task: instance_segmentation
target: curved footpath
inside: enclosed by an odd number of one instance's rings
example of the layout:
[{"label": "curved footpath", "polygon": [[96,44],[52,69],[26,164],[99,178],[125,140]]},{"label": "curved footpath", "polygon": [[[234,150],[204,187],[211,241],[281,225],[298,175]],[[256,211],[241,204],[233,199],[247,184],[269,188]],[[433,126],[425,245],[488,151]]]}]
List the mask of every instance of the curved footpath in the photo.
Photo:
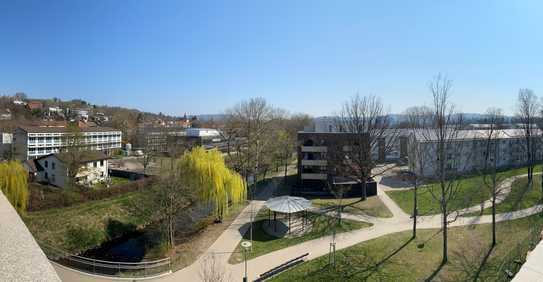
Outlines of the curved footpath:
[{"label": "curved footpath", "polygon": [[[242,238],[241,234],[247,230],[247,225],[251,220],[251,214],[255,214],[263,205],[265,201],[252,201],[240,214],[233,223],[229,226],[206,252],[191,265],[172,274],[159,277],[144,279],[148,281],[201,281],[201,272],[205,265],[203,264],[204,258],[213,255],[218,266],[222,268],[229,281],[238,281],[243,277],[244,269],[244,263],[232,265],[228,263],[228,258]],[[390,218],[379,218],[367,216],[348,214],[343,214],[344,218],[373,223],[371,227],[338,234],[336,236],[336,250],[343,249],[357,244],[366,241],[390,234],[410,230],[412,226],[412,219],[383,191],[395,189],[379,184],[378,196],[394,216]],[[248,261],[248,275],[250,281],[258,277],[258,275],[290,259],[309,252],[308,259],[312,259],[328,254],[331,236],[326,236],[272,252],[255,258]],[[120,279],[97,277],[83,273],[57,265],[54,266],[63,281],[119,281]],[[496,222],[523,218],[543,211],[543,205],[538,205],[527,209],[496,215]],[[491,223],[492,219],[491,214],[482,216],[464,217],[460,216],[450,224],[450,227]],[[442,214],[426,216],[420,216],[417,221],[419,229],[429,229],[440,228]],[[503,193],[498,202],[502,202],[510,191],[513,181],[523,175],[509,178],[502,183]],[[481,204],[461,210],[458,214],[463,214],[481,210]],[[269,187],[268,192],[273,191],[275,187]]]}]

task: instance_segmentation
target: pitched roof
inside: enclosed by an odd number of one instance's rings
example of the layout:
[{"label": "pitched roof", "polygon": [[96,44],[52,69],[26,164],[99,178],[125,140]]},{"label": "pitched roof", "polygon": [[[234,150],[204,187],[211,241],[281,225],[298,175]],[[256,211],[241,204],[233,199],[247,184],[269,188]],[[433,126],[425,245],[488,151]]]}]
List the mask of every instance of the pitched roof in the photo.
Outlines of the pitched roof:
[{"label": "pitched roof", "polygon": [[44,170],[42,166],[35,160],[37,159],[29,159],[31,160],[26,160],[24,163],[24,165],[28,168],[29,172],[34,173],[39,172],[37,171],[42,171]]},{"label": "pitched roof", "polygon": [[81,151],[76,154],[72,155],[68,152],[59,153],[46,155],[40,157],[37,159],[42,159],[51,156],[55,156],[59,161],[64,162],[64,163],[69,162],[72,157],[77,157],[79,163],[85,163],[102,160],[109,159],[110,157],[99,151]]}]

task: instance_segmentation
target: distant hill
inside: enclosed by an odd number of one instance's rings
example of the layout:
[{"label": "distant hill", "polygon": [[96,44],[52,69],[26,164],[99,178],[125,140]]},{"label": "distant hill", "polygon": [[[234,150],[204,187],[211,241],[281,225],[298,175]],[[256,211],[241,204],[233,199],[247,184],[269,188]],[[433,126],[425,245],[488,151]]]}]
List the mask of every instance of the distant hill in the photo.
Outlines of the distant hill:
[{"label": "distant hill", "polygon": [[223,120],[228,116],[225,114],[202,114],[200,115],[196,115],[197,119],[203,121],[211,121],[211,120],[215,121],[219,121]]}]

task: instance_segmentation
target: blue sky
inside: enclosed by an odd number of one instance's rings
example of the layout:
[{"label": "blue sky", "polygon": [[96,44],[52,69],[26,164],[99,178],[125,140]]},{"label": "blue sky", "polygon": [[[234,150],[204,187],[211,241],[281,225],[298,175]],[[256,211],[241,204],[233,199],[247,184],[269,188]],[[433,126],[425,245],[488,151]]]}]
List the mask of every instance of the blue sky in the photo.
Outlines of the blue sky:
[{"label": "blue sky", "polygon": [[130,1],[72,0],[68,1],[0,1],[0,95],[22,91],[33,97],[81,98],[92,103],[127,106],[149,111],[176,114],[220,113],[241,100],[257,96],[265,97],[271,104],[296,112],[304,112],[317,116],[330,114],[338,110],[342,102],[356,93],[380,95],[392,112],[401,112],[408,106],[429,103],[428,81],[438,72],[446,73],[454,82],[453,100],[464,112],[482,112],[489,106],[501,107],[508,113],[512,113],[518,88],[530,88],[543,96],[543,1],[534,1]]}]

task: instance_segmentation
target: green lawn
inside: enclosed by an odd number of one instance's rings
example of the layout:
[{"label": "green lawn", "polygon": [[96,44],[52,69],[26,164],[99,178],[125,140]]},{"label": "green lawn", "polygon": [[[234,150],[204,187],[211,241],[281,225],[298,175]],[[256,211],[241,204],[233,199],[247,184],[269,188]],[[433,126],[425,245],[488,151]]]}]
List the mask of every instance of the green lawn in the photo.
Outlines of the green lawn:
[{"label": "green lawn", "polygon": [[136,226],[146,223],[144,219],[135,217],[130,211],[130,203],[142,195],[138,192],[129,192],[124,194],[104,200],[92,201],[63,208],[54,208],[36,212],[28,212],[22,217],[25,223],[33,235],[39,242],[43,242],[54,247],[76,253],[97,246],[113,237],[120,235],[118,232],[135,230]]},{"label": "green lawn", "polygon": [[[456,197],[450,202],[450,210],[455,210],[470,207],[489,199],[491,195],[488,189],[484,186],[481,176],[476,175],[464,178],[461,180],[459,189]],[[439,188],[437,184],[431,183],[418,189],[418,209],[420,215],[427,215],[440,213],[439,208],[439,202],[435,200],[430,191],[435,191],[435,195],[439,196]],[[413,191],[388,191],[386,192],[406,213],[411,214],[413,209]],[[519,168],[505,171],[499,173],[501,178],[506,178],[527,173],[527,168]],[[536,171],[541,171],[541,166],[537,166]]]},{"label": "green lawn", "polygon": [[[341,203],[344,207],[343,211],[349,213],[363,215],[367,215],[375,217],[381,217],[386,218],[394,216],[378,197],[370,197],[364,201],[360,201],[360,198],[346,198],[341,200]],[[313,199],[312,202],[314,206],[321,207],[331,207],[337,205],[340,201],[336,199]]]},{"label": "green lawn", "polygon": [[[329,235],[331,235],[331,228],[332,224],[337,224],[337,220],[331,217],[324,215],[309,213],[309,217],[313,225],[312,231],[300,237],[288,238],[277,238],[267,234],[263,229],[262,226],[267,220],[267,209],[262,209],[255,219],[253,235],[253,240],[252,251],[247,253],[247,257],[248,259],[256,257],[310,240]],[[341,225],[337,227],[336,232],[340,233],[362,228],[372,226],[368,223],[342,219]],[[234,253],[230,256],[229,261],[231,263],[238,263],[243,261],[242,249],[239,243]],[[250,238],[250,232],[245,232],[243,239],[248,241]]]},{"label": "green lawn", "polygon": [[392,234],[358,244],[337,252],[335,268],[328,264],[328,255],[304,263],[271,279],[270,281],[422,281],[426,280],[441,281],[509,281],[504,273],[506,269],[514,272],[518,271],[518,265],[514,260],[524,261],[526,252],[537,244],[539,232],[543,224],[543,218],[539,216],[533,216],[526,218],[497,224],[498,244],[492,251],[484,264],[485,257],[490,249],[491,228],[489,224],[465,227],[457,227],[449,229],[449,261],[444,267],[440,268],[442,245],[442,236],[439,230],[419,230],[417,239],[411,240],[411,231]]},{"label": "green lawn", "polygon": [[[528,180],[526,176],[516,180],[512,185],[512,189],[510,193],[504,201],[496,205],[496,213],[502,213],[515,211],[520,210],[534,206],[542,203],[541,175],[534,175],[533,183],[531,189],[528,185]],[[483,212],[483,214],[491,214],[492,212],[491,208],[486,208]],[[475,215],[479,215],[480,211],[475,213],[468,214],[465,216]]]}]

